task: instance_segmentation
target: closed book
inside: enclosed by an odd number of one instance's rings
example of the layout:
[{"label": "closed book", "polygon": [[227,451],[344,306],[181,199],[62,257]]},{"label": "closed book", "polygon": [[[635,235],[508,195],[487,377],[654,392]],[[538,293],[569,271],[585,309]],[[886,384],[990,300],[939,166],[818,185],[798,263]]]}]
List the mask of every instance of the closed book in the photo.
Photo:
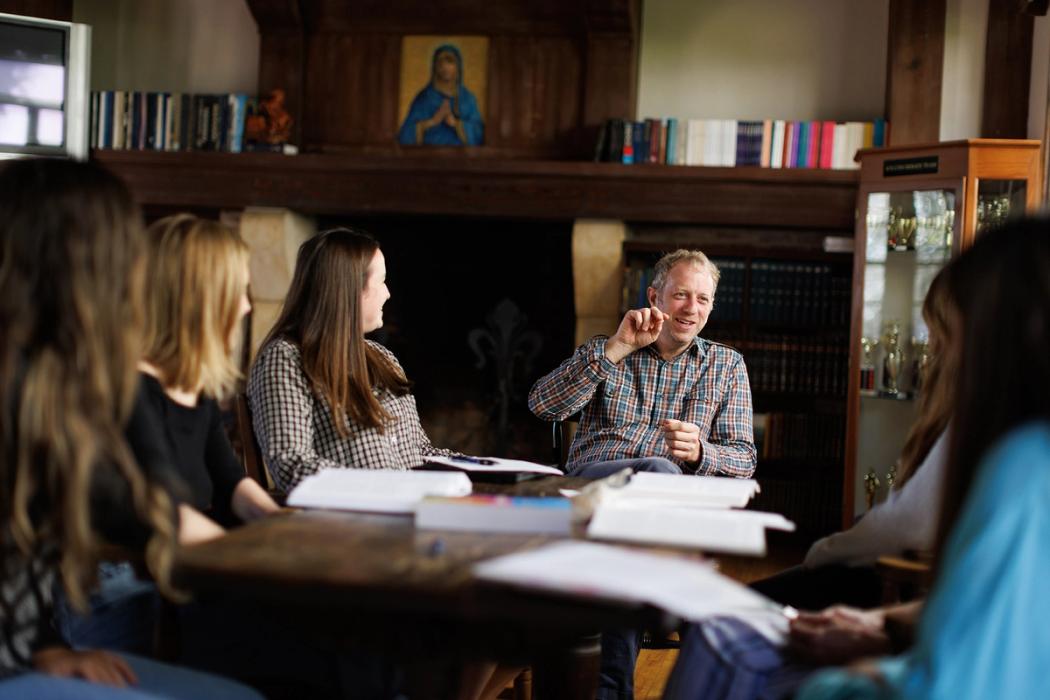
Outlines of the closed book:
[{"label": "closed book", "polygon": [[819,159],[819,167],[825,169],[829,169],[833,167],[834,145],[835,122],[831,121],[823,121],[821,128],[821,133]]},{"label": "closed book", "polygon": [[784,150],[782,158],[783,168],[795,168],[793,156],[797,149],[797,123],[793,121],[787,121],[785,128]]},{"label": "closed book", "polygon": [[770,157],[770,167],[775,168],[782,168],[784,165],[783,153],[784,149],[785,131],[786,125],[784,120],[775,120],[773,123],[773,133]]},{"label": "closed book", "polygon": [[489,532],[507,532],[569,535],[571,531],[572,521],[572,503],[569,499],[560,497],[524,497],[484,494],[476,494],[462,497],[438,497],[430,496],[422,499],[415,508],[415,524],[417,529]]},{"label": "closed book", "polygon": [[674,118],[667,119],[666,132],[666,154],[664,162],[671,165],[678,164],[677,156],[678,138],[678,120]]},{"label": "closed book", "polygon": [[817,168],[819,165],[819,151],[821,136],[821,122],[817,121],[813,121],[809,123],[809,133],[808,131],[809,140],[807,145],[806,164],[806,168]]},{"label": "closed book", "polygon": [[634,163],[643,163],[648,162],[649,143],[650,135],[650,123],[646,121],[636,121],[633,128]]},{"label": "closed book", "polygon": [[762,122],[762,129],[760,147],[759,160],[758,164],[762,167],[770,167],[771,163],[771,159],[773,138],[773,125],[772,120],[767,119]]},{"label": "closed book", "polygon": [[633,164],[635,159],[634,140],[634,123],[630,121],[624,121],[622,149],[622,163],[627,164]]},{"label": "closed book", "polygon": [[593,162],[603,162],[607,160],[609,134],[609,128],[612,120],[606,120],[599,129],[598,135],[596,141]]},{"label": "closed book", "polygon": [[887,145],[888,141],[888,124],[884,118],[876,118],[873,124],[873,147],[881,147]]},{"label": "closed book", "polygon": [[625,124],[623,120],[619,119],[613,119],[608,121],[608,128],[607,137],[608,143],[605,154],[604,161],[622,163],[625,131]]}]

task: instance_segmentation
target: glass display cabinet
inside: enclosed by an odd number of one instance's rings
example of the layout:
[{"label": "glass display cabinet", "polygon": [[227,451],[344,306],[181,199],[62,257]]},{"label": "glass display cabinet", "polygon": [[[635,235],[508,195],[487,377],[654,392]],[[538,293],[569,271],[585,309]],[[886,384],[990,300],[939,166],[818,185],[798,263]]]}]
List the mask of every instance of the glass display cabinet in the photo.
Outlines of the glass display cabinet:
[{"label": "glass display cabinet", "polygon": [[928,360],[928,333],[920,311],[930,282],[948,261],[971,244],[977,235],[988,235],[1003,222],[1037,206],[1041,190],[1039,180],[1039,141],[979,139],[858,151],[857,159],[861,164],[856,221],[843,511],[845,527],[888,493],[895,476],[895,466],[916,412],[916,399]]}]

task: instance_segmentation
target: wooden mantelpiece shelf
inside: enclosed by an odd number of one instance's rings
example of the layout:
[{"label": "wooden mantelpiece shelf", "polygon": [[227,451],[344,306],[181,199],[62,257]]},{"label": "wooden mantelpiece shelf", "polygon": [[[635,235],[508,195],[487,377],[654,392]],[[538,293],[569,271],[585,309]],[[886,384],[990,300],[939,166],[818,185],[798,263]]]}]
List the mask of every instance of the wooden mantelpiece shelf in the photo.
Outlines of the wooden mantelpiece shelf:
[{"label": "wooden mantelpiece shelf", "polygon": [[335,215],[407,214],[552,220],[587,218],[670,223],[844,231],[853,229],[858,176],[856,171],[789,169],[692,167],[432,156],[412,154],[374,156],[313,154],[286,156],[276,154],[176,153],[95,150],[92,157],[124,178],[144,206],[234,209],[255,206],[284,207],[308,214]]}]

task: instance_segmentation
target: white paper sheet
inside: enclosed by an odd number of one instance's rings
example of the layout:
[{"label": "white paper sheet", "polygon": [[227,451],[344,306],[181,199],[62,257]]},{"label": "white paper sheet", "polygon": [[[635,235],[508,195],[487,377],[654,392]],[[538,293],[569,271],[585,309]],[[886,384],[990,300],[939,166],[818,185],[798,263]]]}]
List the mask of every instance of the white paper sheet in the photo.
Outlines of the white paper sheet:
[{"label": "white paper sheet", "polygon": [[652,604],[684,619],[694,621],[717,615],[731,615],[743,618],[775,643],[780,643],[787,629],[789,611],[748,588],[718,573],[709,563],[670,556],[664,556],[587,542],[566,541],[549,544],[534,550],[499,557],[475,564],[474,573],[479,579],[525,588],[534,588],[585,596]]},{"label": "white paper sheet", "polygon": [[306,478],[288,495],[287,504],[294,507],[335,509],[390,513],[412,513],[417,503],[426,495],[445,496],[461,496],[471,494],[472,487],[468,476],[461,472],[434,472],[389,470],[329,469]]},{"label": "white paper sheet", "polygon": [[[557,468],[527,461],[492,457],[468,457],[464,458],[427,456],[426,461],[430,463],[441,464],[459,470],[470,472],[505,472],[534,473],[554,475],[564,474]],[[483,460],[490,463],[480,463],[472,460]]]}]

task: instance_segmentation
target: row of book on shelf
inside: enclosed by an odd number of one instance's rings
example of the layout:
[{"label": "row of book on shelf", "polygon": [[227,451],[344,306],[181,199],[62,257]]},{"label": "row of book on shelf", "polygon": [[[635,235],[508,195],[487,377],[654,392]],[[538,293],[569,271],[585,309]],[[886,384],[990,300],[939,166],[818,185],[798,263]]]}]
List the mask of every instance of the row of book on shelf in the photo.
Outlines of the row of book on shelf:
[{"label": "row of book on shelf", "polygon": [[244,129],[246,117],[254,110],[255,99],[243,93],[217,94],[190,94],[184,93],[112,91],[92,92],[90,104],[91,115],[90,146],[97,149],[175,151],[201,150],[206,151],[240,152],[245,149]]},{"label": "row of book on shelf", "polygon": [[735,331],[713,328],[702,334],[709,339],[737,349],[743,355],[752,392],[771,394],[797,394],[821,397],[844,397],[847,390],[848,368],[848,344],[846,334],[833,332],[824,334],[819,338],[801,338],[797,335],[761,333],[742,340]]},{"label": "row of book on shelf", "polygon": [[761,510],[781,513],[796,522],[799,530],[811,537],[827,534],[841,529],[842,478],[830,478],[824,470],[798,470],[791,474],[765,475],[760,465],[756,475],[763,488],[752,502],[752,506]]},{"label": "row of book on shelf", "polygon": [[[849,321],[851,293],[851,278],[848,268],[819,263],[764,260],[753,260],[750,265],[750,287],[747,283],[748,263],[742,259],[717,258],[712,261],[717,265],[720,274],[711,322],[738,322],[744,320],[745,304],[751,322],[808,326],[845,326]],[[623,310],[648,306],[647,290],[654,277],[654,269],[649,260],[636,260],[627,267],[623,295]]]},{"label": "row of book on shelf", "polygon": [[599,132],[594,161],[633,164],[647,163],[696,166],[847,169],[859,168],[853,157],[859,149],[885,146],[888,138],[888,123],[884,120],[838,122],[834,121],[756,120],[650,118],[643,121],[608,119]]},{"label": "row of book on shelf", "polygon": [[844,453],[845,422],[842,414],[810,414],[756,413],[753,417],[755,443],[759,459],[774,459],[839,460]]}]

